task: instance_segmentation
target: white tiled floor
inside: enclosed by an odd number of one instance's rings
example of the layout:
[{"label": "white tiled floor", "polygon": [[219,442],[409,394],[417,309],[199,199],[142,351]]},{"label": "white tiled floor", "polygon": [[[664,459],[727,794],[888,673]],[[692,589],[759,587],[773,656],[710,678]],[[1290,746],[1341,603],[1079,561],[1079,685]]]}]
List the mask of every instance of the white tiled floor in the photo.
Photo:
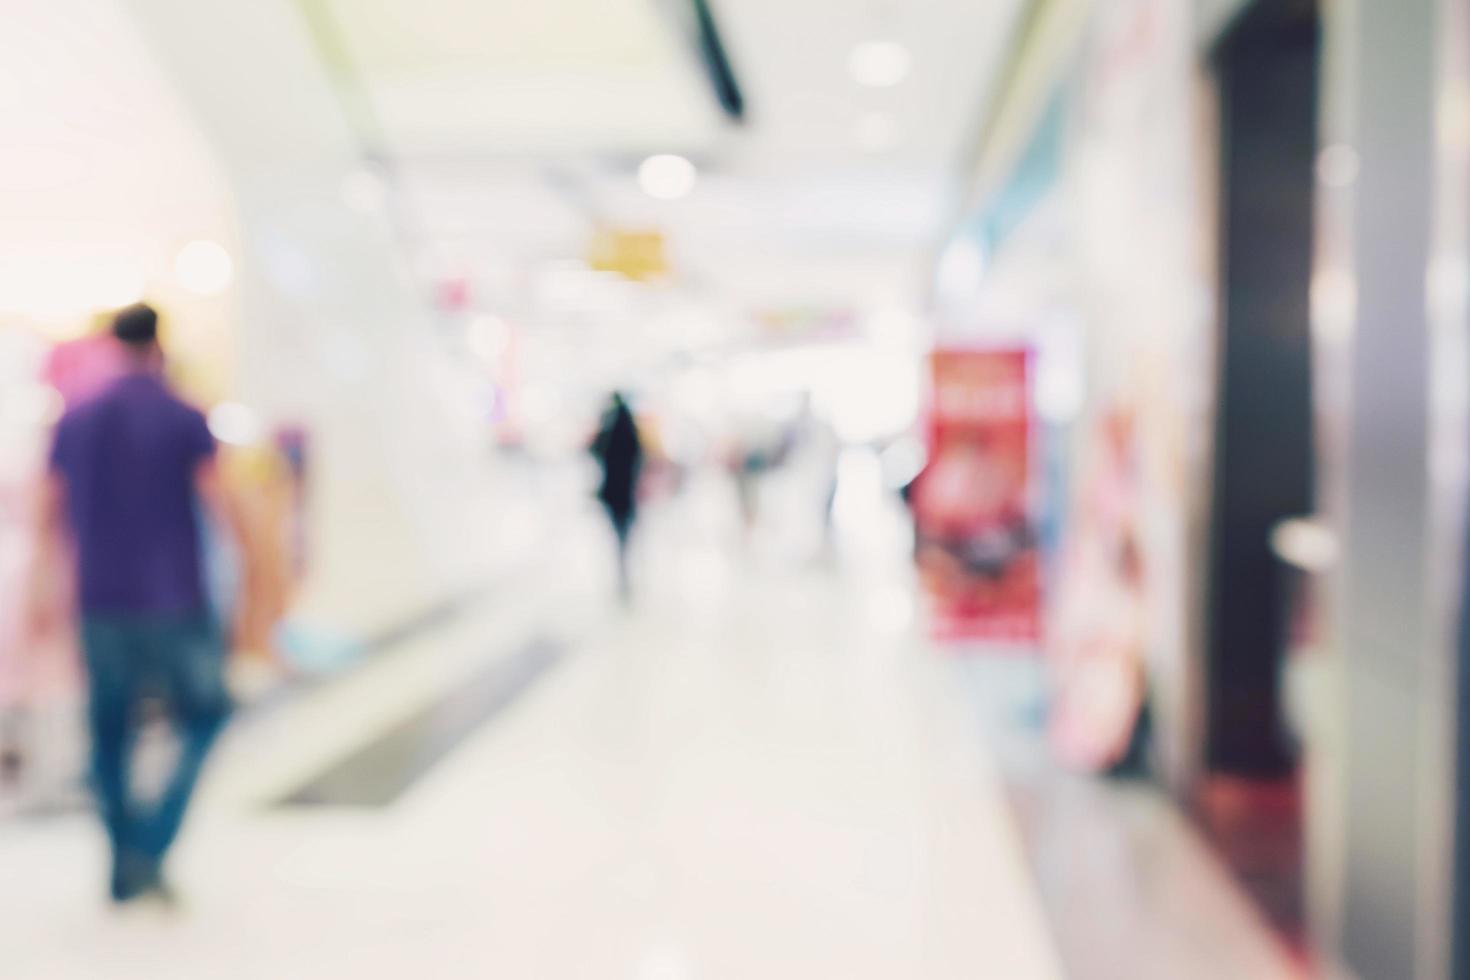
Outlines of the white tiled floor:
[{"label": "white tiled floor", "polygon": [[[821,569],[758,546],[742,558],[716,536],[648,534],[638,611],[624,615],[603,602],[600,559],[578,526],[564,537],[575,544],[472,614],[374,665],[347,685],[242,726],[223,749],[175,871],[190,903],[176,916],[109,912],[98,899],[101,856],[92,823],[82,818],[0,829],[0,976],[20,978],[293,978],[374,977],[633,978],[639,980],[787,978],[1039,978],[1059,975],[1052,944],[997,781],[955,687],[909,623],[901,561]],[[537,630],[550,629],[573,643],[575,655],[386,811],[271,811],[259,803],[334,753],[425,701]]]}]

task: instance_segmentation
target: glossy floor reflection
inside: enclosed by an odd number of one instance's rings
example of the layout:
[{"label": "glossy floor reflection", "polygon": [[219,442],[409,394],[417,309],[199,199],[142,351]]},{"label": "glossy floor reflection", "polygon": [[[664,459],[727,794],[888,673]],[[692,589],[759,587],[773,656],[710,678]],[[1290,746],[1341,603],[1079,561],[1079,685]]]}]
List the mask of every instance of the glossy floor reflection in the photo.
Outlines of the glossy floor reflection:
[{"label": "glossy floor reflection", "polygon": [[[958,685],[915,632],[900,542],[873,539],[838,560],[814,563],[782,552],[779,535],[738,546],[692,512],[652,520],[642,543],[639,601],[627,614],[611,605],[598,527],[582,517],[509,586],[431,634],[418,636],[351,677],[242,723],[224,746],[175,872],[189,903],[175,916],[109,912],[99,900],[100,843],[84,817],[7,825],[0,841],[0,941],[6,977],[333,977],[926,978],[1059,976],[1052,940],[999,784]],[[380,806],[285,809],[269,805],[395,730],[543,635],[564,646],[567,655],[481,726],[464,731],[392,801]]]}]

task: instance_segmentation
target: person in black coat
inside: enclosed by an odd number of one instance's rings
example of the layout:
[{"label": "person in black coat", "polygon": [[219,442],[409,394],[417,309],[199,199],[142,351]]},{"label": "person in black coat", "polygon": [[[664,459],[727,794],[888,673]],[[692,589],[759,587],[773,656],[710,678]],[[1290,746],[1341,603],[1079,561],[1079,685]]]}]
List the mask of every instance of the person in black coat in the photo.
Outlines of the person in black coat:
[{"label": "person in black coat", "polygon": [[628,564],[628,545],[637,510],[637,489],[643,458],[643,448],[636,423],[623,395],[614,392],[590,449],[602,469],[602,479],[598,494],[611,522],[617,538],[619,583],[620,591],[625,600],[630,596],[630,581]]}]

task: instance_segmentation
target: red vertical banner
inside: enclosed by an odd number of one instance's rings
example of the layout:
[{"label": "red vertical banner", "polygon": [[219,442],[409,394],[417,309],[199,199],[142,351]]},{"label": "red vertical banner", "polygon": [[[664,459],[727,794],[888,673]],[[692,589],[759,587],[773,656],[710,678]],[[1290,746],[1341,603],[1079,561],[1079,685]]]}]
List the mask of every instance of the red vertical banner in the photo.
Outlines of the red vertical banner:
[{"label": "red vertical banner", "polygon": [[928,421],[929,463],[915,485],[916,556],[922,580],[932,602],[935,633],[942,640],[973,640],[1003,643],[1037,643],[1040,638],[1040,562],[1032,515],[1033,486],[1030,357],[1025,349],[937,351],[931,357],[932,382]]}]

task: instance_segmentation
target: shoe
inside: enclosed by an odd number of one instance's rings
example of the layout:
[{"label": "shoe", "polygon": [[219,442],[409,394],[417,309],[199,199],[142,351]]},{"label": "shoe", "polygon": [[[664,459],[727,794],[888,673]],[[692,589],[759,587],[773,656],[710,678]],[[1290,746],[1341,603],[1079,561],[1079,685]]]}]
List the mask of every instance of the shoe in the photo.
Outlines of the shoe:
[{"label": "shoe", "polygon": [[139,852],[127,851],[117,857],[114,864],[111,886],[111,897],[114,902],[120,904],[128,903],[153,894],[164,888],[159,865],[155,860]]}]

